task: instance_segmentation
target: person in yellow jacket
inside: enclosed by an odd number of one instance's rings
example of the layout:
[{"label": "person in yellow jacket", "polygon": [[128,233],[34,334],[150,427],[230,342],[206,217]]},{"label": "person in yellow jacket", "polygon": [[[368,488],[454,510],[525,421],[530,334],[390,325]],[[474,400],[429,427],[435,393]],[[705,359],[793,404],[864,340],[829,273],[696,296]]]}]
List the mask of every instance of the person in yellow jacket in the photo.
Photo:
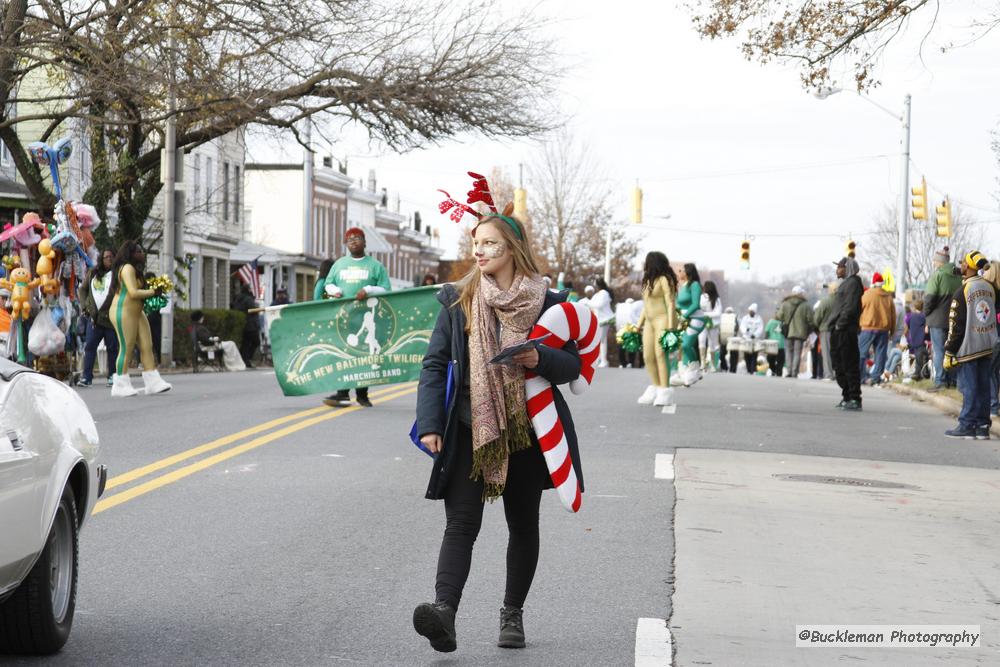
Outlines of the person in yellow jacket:
[{"label": "person in yellow jacket", "polygon": [[112,269],[111,292],[113,296],[109,313],[118,340],[119,350],[115,363],[115,373],[112,386],[112,396],[133,396],[138,393],[132,386],[128,371],[128,362],[138,345],[143,370],[142,375],[146,395],[168,391],[172,386],[161,378],[156,367],[153,344],[149,323],[143,310],[143,300],[158,294],[157,290],[140,288],[140,278],[145,267],[145,254],[138,241],[125,241],[118,251]]},{"label": "person in yellow jacket", "polygon": [[668,406],[674,404],[673,391],[669,386],[670,376],[667,354],[659,342],[664,331],[678,328],[678,318],[675,302],[677,291],[677,278],[666,256],[662,252],[654,251],[646,255],[643,282],[643,309],[638,325],[642,333],[644,363],[652,383],[638,399],[638,403],[645,405]]},{"label": "person in yellow jacket", "polygon": [[890,337],[896,325],[896,312],[892,294],[883,289],[884,281],[880,273],[874,272],[872,279],[871,288],[865,291],[862,297],[860,321],[859,350],[860,364],[859,369],[862,385],[868,381],[867,362],[871,348],[875,350],[874,363],[870,376],[870,384],[875,385],[882,383],[882,375],[885,368]]}]

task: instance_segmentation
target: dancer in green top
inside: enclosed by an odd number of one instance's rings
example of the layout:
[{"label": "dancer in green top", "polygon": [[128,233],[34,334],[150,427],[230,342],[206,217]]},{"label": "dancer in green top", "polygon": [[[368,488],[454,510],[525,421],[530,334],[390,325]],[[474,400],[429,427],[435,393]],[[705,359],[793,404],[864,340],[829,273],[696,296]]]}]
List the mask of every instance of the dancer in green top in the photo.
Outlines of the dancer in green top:
[{"label": "dancer in green top", "polygon": [[[391,286],[388,274],[384,266],[374,258],[366,255],[366,240],[363,230],[355,226],[345,231],[345,242],[351,255],[337,259],[324,279],[317,282],[314,292],[314,300],[325,298],[351,298],[363,300],[372,295],[383,293],[390,290]],[[333,407],[349,406],[349,394],[347,389],[341,389],[335,394],[324,399],[324,404]],[[371,407],[367,387],[357,387],[356,391],[357,403],[365,407]]]},{"label": "dancer in green top", "polygon": [[696,266],[692,263],[686,263],[678,275],[680,284],[676,299],[677,313],[688,322],[681,341],[682,358],[685,368],[680,374],[685,386],[690,386],[697,382],[702,377],[698,344],[698,336],[705,327],[706,319],[700,305],[701,301],[702,289],[698,272]]}]

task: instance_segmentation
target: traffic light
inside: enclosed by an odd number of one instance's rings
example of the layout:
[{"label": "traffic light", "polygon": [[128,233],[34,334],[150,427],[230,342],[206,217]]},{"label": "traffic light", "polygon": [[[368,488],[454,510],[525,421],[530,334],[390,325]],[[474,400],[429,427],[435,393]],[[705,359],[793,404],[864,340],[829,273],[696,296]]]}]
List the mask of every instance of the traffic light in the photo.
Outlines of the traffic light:
[{"label": "traffic light", "polygon": [[846,253],[847,257],[854,259],[856,255],[856,242],[849,238],[846,245]]},{"label": "traffic light", "polygon": [[927,220],[927,188],[925,178],[922,178],[920,186],[911,188],[911,193],[913,196],[911,203],[912,217],[915,220]]},{"label": "traffic light", "polygon": [[636,223],[642,223],[642,202],[643,194],[641,189],[637,186],[633,189],[632,196],[632,213],[631,222]]},{"label": "traffic light", "polygon": [[741,244],[741,253],[740,257],[741,261],[742,268],[749,268],[750,260],[750,244],[749,240],[744,240]]},{"label": "traffic light", "polygon": [[951,223],[952,225],[950,202],[946,196],[941,205],[936,207],[936,235],[939,237],[951,237]]},{"label": "traffic light", "polygon": [[514,190],[514,214],[520,221],[527,221],[527,194],[525,189],[519,187]]}]

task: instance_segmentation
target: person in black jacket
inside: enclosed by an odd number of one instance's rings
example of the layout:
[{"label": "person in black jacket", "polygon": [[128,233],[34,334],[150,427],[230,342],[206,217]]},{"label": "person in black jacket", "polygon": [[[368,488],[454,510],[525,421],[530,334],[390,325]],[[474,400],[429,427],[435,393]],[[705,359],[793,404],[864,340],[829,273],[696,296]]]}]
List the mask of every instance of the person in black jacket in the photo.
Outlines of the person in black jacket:
[{"label": "person in black jacket", "polygon": [[[499,647],[516,648],[525,646],[522,611],[537,565],[539,545],[539,505],[543,489],[553,487],[546,464],[528,418],[524,390],[524,372],[526,368],[549,381],[581,490],[583,483],[577,440],[568,406],[555,386],[578,379],[582,362],[573,341],[558,349],[542,345],[514,356],[512,365],[499,365],[488,362],[502,349],[525,340],[542,312],[565,300],[565,293],[552,293],[539,275],[522,223],[506,214],[483,217],[473,232],[476,267],[455,286],[445,285],[437,296],[443,306],[424,358],[417,399],[417,428],[422,444],[436,454],[426,498],[445,500],[446,525],[437,567],[435,602],[418,605],[413,614],[414,628],[440,652],[456,650],[455,616],[469,572],[473,546],[481,525],[484,501],[502,497],[509,533],[506,590],[500,614]],[[456,388],[448,395],[449,382]]]},{"label": "person in black jacket", "polygon": [[836,407],[853,411],[862,410],[860,367],[860,356],[858,342],[861,308],[861,300],[864,290],[862,283],[858,275],[860,268],[856,260],[844,256],[837,264],[837,278],[843,280],[836,291],[831,318],[831,353],[836,379],[842,391],[842,399]]},{"label": "person in black jacket", "polygon": [[249,313],[251,309],[257,308],[256,301],[249,286],[244,284],[232,303],[232,309],[240,311],[246,314],[240,347],[240,353],[247,368],[253,368],[252,360],[260,342],[260,316],[256,313]]}]

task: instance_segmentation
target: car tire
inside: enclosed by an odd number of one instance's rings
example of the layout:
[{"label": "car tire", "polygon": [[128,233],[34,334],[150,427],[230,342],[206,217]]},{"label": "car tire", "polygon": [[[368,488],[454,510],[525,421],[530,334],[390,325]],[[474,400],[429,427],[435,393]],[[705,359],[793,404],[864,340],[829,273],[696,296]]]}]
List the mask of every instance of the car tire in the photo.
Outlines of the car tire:
[{"label": "car tire", "polygon": [[75,499],[71,488],[67,485],[63,492],[45,547],[29,574],[10,598],[0,605],[0,653],[29,654],[42,655],[55,653],[61,649],[69,637],[74,614],[78,571],[78,544],[79,524]]}]

